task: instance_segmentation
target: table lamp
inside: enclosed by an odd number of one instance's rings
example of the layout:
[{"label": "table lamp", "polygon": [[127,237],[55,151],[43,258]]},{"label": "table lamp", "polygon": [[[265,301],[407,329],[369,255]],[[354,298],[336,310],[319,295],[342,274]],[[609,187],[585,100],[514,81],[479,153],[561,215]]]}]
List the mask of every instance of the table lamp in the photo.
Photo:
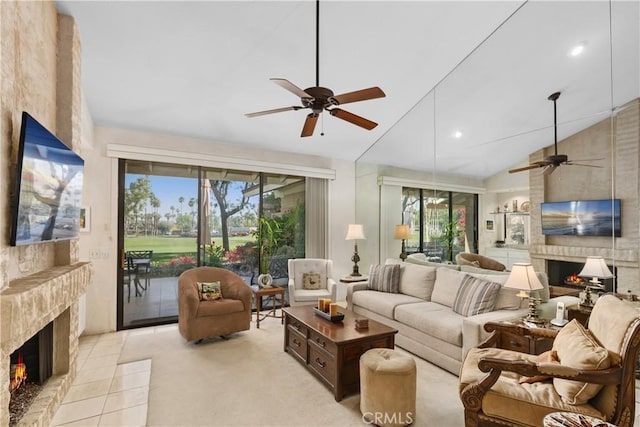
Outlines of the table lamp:
[{"label": "table lamp", "polygon": [[345,240],[354,240],[354,253],[351,259],[354,263],[353,270],[350,276],[361,276],[360,271],[359,273],[358,263],[360,260],[358,253],[357,240],[364,240],[365,238],[362,224],[349,224],[347,234]]},{"label": "table lamp", "polygon": [[588,256],[582,271],[577,275],[583,277],[593,277],[590,281],[585,283],[585,300],[579,304],[583,306],[593,307],[594,303],[592,296],[591,289],[604,289],[604,286],[600,283],[599,279],[609,279],[614,277],[602,257],[598,256]]},{"label": "table lamp", "polygon": [[540,282],[531,264],[529,263],[514,263],[510,274],[504,285],[505,288],[516,289],[520,290],[517,296],[529,299],[529,313],[523,320],[537,324],[544,323],[544,320],[539,317],[537,310],[537,304],[539,303],[540,299],[531,296],[531,291],[543,289],[543,285]]},{"label": "table lamp", "polygon": [[409,225],[404,224],[400,224],[395,226],[394,239],[402,241],[401,246],[401,252],[399,257],[402,261],[406,261],[407,255],[405,249],[405,240],[409,239],[411,234]]}]

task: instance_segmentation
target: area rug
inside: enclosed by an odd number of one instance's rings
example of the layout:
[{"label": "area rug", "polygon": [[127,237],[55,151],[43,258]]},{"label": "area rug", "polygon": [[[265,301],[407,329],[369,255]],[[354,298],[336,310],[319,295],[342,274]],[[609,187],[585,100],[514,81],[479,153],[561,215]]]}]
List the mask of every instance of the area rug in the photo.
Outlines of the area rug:
[{"label": "area rug", "polygon": [[[120,359],[121,363],[150,358],[152,362],[147,421],[149,426],[364,426],[359,407],[359,394],[351,395],[337,403],[328,388],[283,350],[283,328],[279,320],[269,318],[262,322],[257,330],[253,321],[252,329],[229,336],[227,340],[216,338],[206,340],[199,344],[187,343],[179,334],[177,325],[173,325],[129,331]],[[417,406],[414,426],[448,426],[455,427],[464,425],[463,408],[457,393],[457,377],[416,357],[417,367]]]}]

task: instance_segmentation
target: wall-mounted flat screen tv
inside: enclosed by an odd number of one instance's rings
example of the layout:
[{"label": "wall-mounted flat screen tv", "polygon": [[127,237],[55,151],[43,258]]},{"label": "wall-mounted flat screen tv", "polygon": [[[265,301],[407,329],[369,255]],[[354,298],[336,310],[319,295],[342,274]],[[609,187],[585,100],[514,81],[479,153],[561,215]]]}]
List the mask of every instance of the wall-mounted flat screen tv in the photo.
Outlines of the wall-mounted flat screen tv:
[{"label": "wall-mounted flat screen tv", "polygon": [[84,161],[53,134],[27,113],[23,111],[19,144],[18,161],[16,167],[16,182],[12,202],[12,225],[10,239],[10,244],[14,246],[69,239],[78,237],[82,194]]},{"label": "wall-mounted flat screen tv", "polygon": [[589,236],[621,236],[621,224],[620,220],[621,206],[620,199],[605,199],[601,200],[584,200],[560,202],[542,202],[541,207],[542,229],[542,235],[566,235]]}]

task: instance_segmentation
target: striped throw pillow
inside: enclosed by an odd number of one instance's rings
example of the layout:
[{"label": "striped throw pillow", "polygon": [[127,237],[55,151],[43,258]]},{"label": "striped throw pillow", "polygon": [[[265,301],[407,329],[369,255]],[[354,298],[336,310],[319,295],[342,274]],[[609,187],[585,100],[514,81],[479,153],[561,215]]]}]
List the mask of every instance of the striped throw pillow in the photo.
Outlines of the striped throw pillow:
[{"label": "striped throw pillow", "polygon": [[400,264],[389,264],[387,265],[371,265],[369,273],[368,289],[391,293],[399,293],[400,271]]},{"label": "striped throw pillow", "polygon": [[452,306],[453,311],[466,317],[492,311],[493,312],[501,286],[499,283],[492,282],[467,275],[465,275],[459,288]]}]

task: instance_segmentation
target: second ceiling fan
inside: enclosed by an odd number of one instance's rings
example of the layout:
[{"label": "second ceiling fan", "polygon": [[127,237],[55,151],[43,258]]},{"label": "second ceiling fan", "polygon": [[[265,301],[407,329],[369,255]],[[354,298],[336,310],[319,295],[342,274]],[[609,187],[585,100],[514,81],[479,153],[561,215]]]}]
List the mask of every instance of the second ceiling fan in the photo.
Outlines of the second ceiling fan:
[{"label": "second ceiling fan", "polygon": [[[562,165],[572,165],[592,167],[601,168],[602,166],[586,164],[575,163],[575,161],[570,161],[567,155],[562,154],[558,154],[557,137],[557,125],[556,102],[561,93],[556,91],[547,98],[554,102],[554,154],[547,157],[543,160],[534,162],[527,166],[509,170],[508,173],[513,173],[540,168],[544,168],[543,174],[547,175],[551,174],[558,167]],[[601,159],[592,159],[588,160],[578,160],[581,161],[590,161],[603,160]]]},{"label": "second ceiling fan", "polygon": [[270,80],[299,97],[302,105],[285,107],[245,114],[248,117],[252,117],[288,111],[304,109],[312,110],[307,116],[300,137],[307,137],[313,134],[318,118],[323,111],[327,111],[330,115],[369,130],[376,127],[377,123],[337,107],[344,104],[384,97],[385,93],[378,87],[374,87],[341,94],[335,96],[332,90],[319,85],[319,0],[316,0],[316,86],[307,88],[303,90],[286,79],[280,78],[271,78]]}]

